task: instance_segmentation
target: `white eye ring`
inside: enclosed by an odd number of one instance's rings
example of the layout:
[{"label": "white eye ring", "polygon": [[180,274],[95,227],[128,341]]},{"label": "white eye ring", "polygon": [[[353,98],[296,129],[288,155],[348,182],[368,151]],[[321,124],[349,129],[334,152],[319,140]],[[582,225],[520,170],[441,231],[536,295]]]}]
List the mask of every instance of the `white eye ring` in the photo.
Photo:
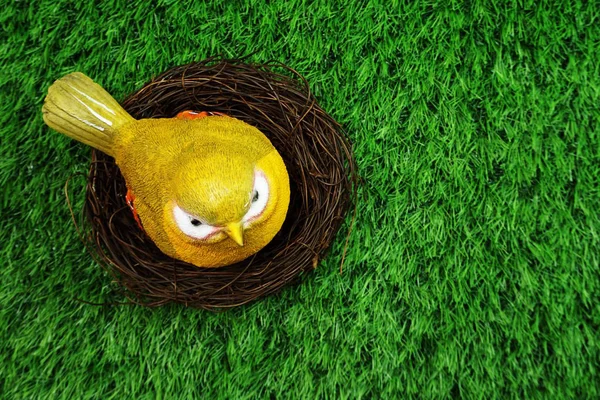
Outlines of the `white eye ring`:
[{"label": "white eye ring", "polygon": [[200,219],[182,210],[179,206],[175,205],[173,212],[174,218],[180,230],[185,234],[196,239],[206,239],[208,238],[218,231],[218,229],[201,221]]},{"label": "white eye ring", "polygon": [[245,223],[255,219],[262,214],[266,207],[269,197],[269,185],[265,175],[262,171],[257,170],[255,173],[254,186],[253,191],[251,195],[251,205],[248,211],[244,217],[242,221]]}]

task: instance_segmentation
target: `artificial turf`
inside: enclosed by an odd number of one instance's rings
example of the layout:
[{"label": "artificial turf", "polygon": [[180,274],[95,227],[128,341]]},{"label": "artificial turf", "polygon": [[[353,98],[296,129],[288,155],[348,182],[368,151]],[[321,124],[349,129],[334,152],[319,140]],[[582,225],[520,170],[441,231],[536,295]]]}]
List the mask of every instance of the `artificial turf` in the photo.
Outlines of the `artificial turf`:
[{"label": "artificial turf", "polygon": [[[303,0],[263,2],[107,1],[97,3],[54,1],[2,1],[0,15],[0,258],[0,397],[5,398],[368,398],[600,398],[600,187],[600,3],[593,1],[484,2],[435,1],[311,2]],[[169,67],[218,54],[235,58],[252,53],[251,61],[279,60],[306,76],[323,107],[344,125],[353,144],[362,184],[343,274],[338,273],[345,236],[340,234],[329,255],[302,283],[263,300],[221,314],[174,306],[152,309],[135,306],[93,306],[80,301],[115,302],[123,300],[102,268],[86,253],[71,219],[62,189],[69,176],[74,210],[81,210],[90,149],[45,127],[40,110],[48,85],[70,71],[83,71],[120,99]]]}]

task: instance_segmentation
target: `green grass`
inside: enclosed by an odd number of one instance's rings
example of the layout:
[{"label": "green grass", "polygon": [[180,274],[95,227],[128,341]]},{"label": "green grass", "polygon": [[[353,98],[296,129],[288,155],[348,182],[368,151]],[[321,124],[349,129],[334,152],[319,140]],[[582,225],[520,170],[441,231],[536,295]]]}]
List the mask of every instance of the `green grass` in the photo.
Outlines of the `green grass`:
[{"label": "green grass", "polygon": [[[5,398],[247,398],[599,398],[600,390],[600,3],[579,1],[527,2],[521,6],[498,6],[499,1],[373,2],[346,6],[324,1],[189,4],[184,1],[106,1],[94,6],[55,1],[3,1],[0,16],[0,397]],[[217,314],[177,306],[149,309],[134,306],[96,307],[77,301],[108,302],[121,300],[106,273],[86,253],[72,224],[63,193],[64,182],[75,173],[70,185],[76,210],[82,207],[84,181],[77,173],[87,171],[90,150],[44,127],[39,109],[50,82],[73,70],[87,73],[120,99],[168,67],[218,54],[235,57],[255,52],[252,61],[281,60],[305,75],[324,108],[345,126],[353,143],[363,185],[343,275],[338,274],[344,240],[341,234],[327,259],[298,286],[239,309]]]}]

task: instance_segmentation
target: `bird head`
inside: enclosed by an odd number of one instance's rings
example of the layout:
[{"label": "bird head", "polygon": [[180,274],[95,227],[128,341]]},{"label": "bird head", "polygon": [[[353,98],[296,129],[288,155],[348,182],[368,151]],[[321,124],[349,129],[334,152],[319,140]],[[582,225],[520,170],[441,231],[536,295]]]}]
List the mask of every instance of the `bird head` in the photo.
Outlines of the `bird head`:
[{"label": "bird head", "polygon": [[[171,181],[171,192],[173,197],[165,209],[165,215],[172,226],[171,232],[177,232],[183,240],[197,244],[210,244],[229,239],[239,246],[243,246],[253,227],[268,219],[275,210],[282,184],[277,181],[282,171],[286,174],[285,189],[287,190],[287,173],[284,165],[273,161],[269,155],[260,160],[255,161],[250,159],[241,152],[225,152],[221,149],[213,151],[205,149],[205,157],[197,157],[192,154],[182,157]],[[288,209],[285,203],[284,212]]]}]

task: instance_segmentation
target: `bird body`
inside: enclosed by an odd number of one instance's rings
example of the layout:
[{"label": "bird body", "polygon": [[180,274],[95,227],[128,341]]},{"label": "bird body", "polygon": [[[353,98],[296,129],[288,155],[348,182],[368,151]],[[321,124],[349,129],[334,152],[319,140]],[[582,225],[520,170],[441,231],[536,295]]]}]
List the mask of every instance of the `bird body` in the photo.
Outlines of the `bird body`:
[{"label": "bird body", "polygon": [[201,267],[217,267],[231,264],[251,256],[271,241],[284,222],[289,202],[289,179],[283,160],[266,136],[257,129],[242,121],[223,115],[209,115],[205,113],[185,112],[174,118],[135,120],[103,89],[81,73],[73,73],[62,78],[51,86],[43,108],[45,122],[56,130],[111,155],[121,170],[132,196],[136,212],[146,233],[165,254]]}]

